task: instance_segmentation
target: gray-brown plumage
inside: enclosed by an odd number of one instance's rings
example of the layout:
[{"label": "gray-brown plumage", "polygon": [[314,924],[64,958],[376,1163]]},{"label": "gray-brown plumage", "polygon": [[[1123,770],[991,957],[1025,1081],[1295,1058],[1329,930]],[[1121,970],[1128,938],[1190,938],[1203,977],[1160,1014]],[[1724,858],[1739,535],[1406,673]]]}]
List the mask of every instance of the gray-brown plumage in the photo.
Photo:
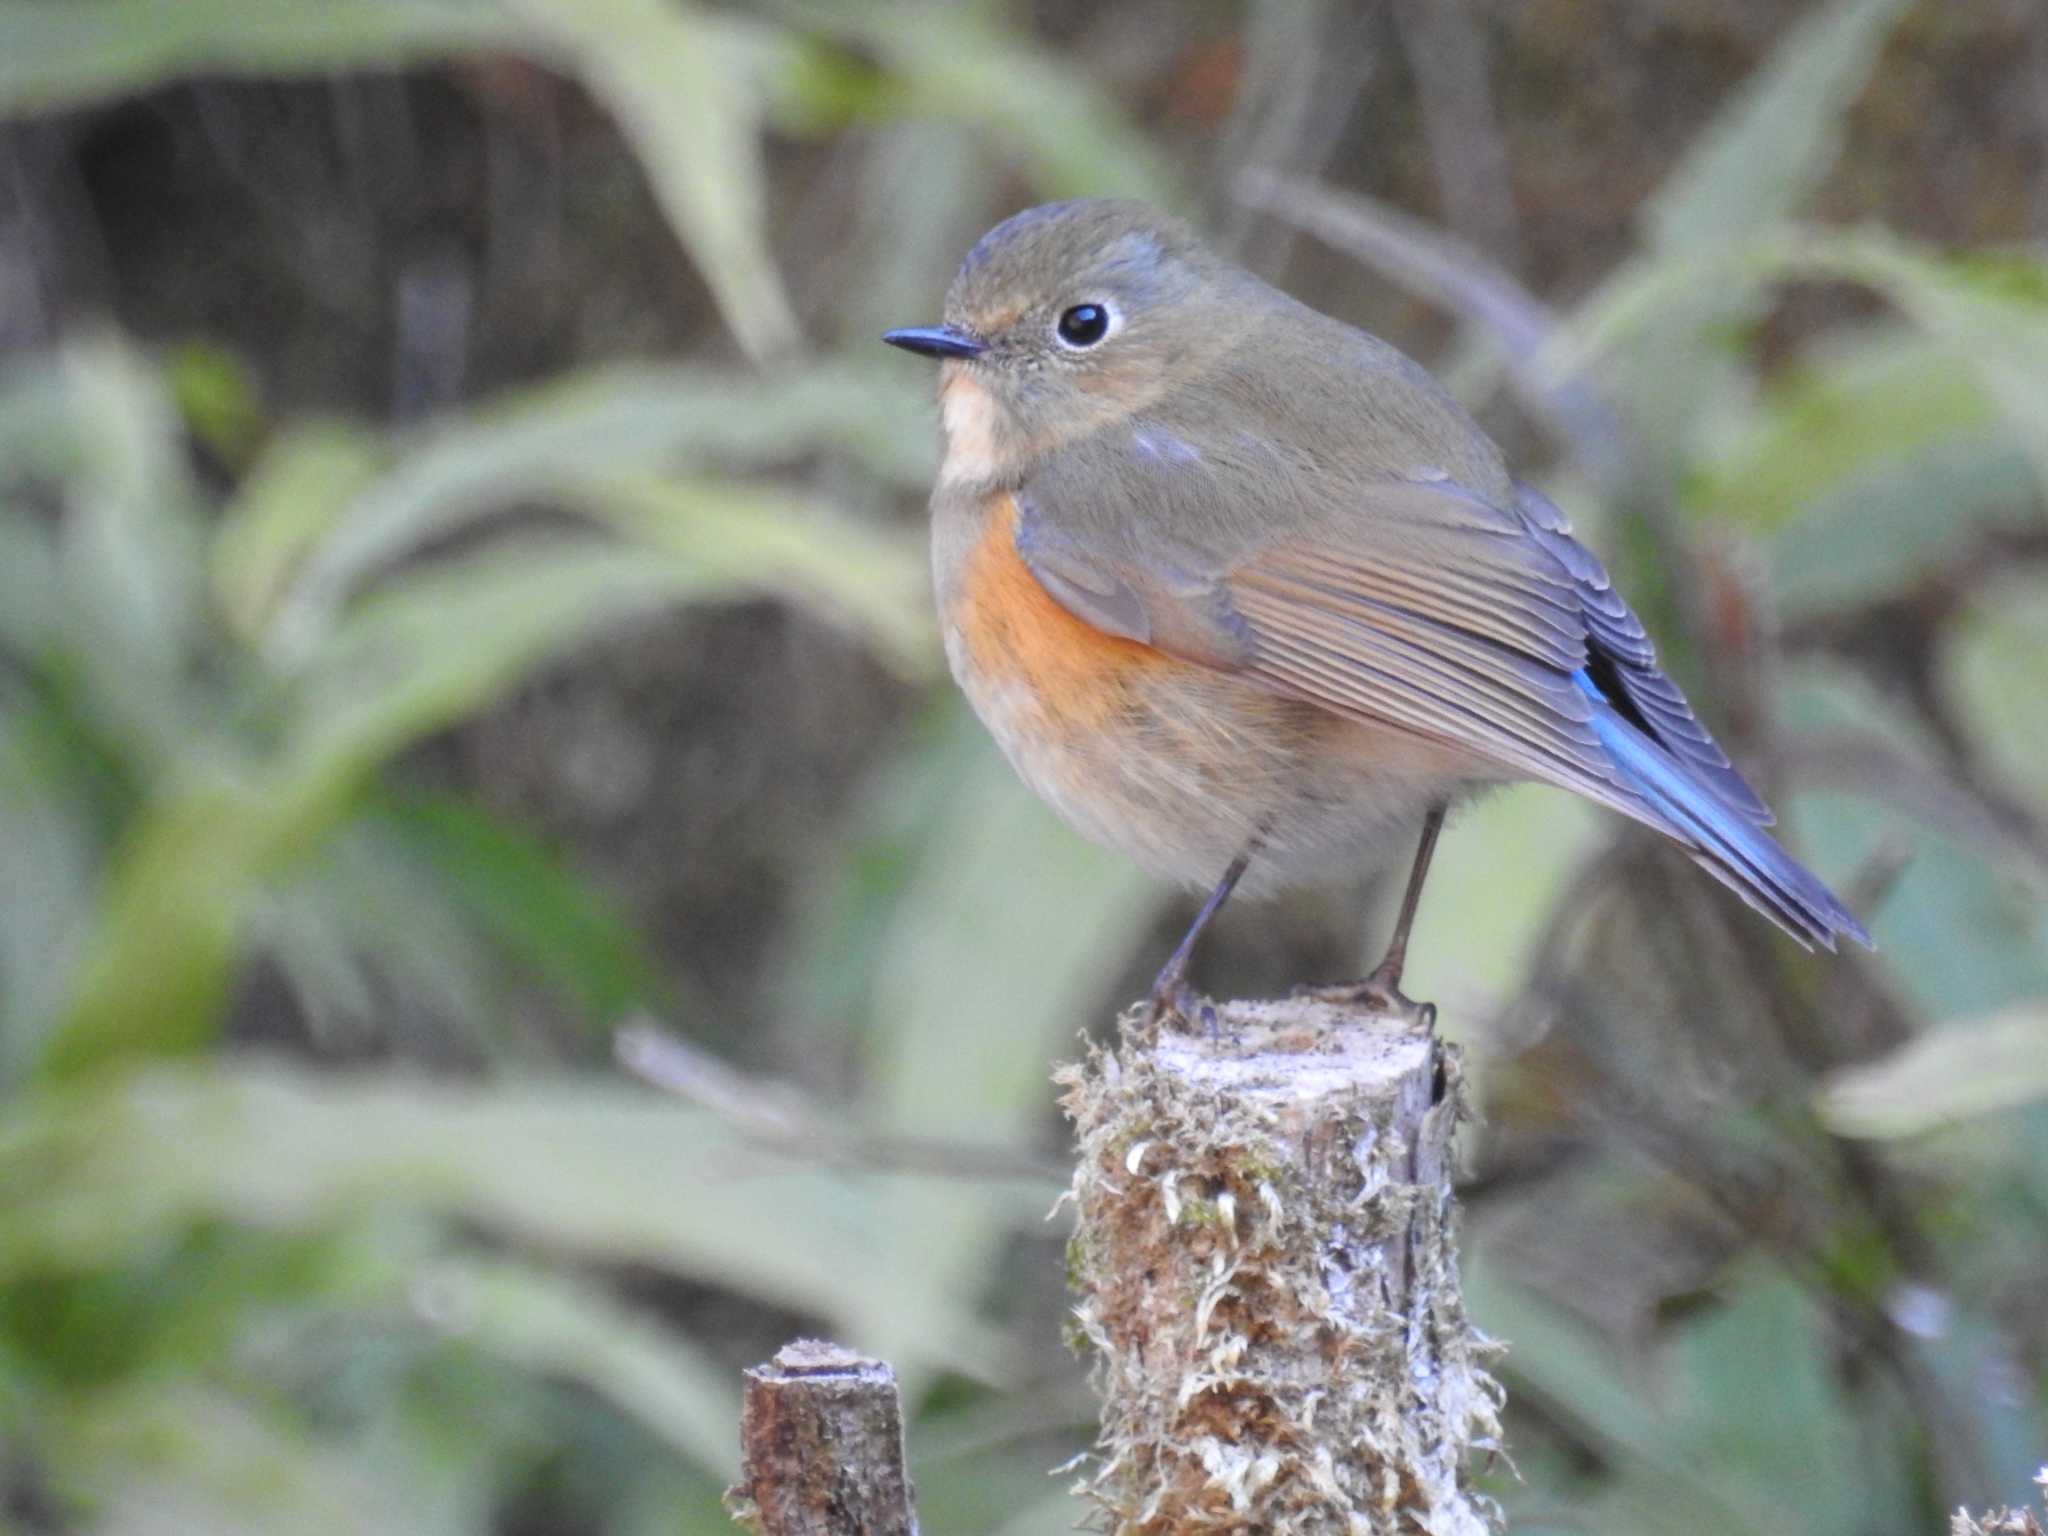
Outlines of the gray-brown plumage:
[{"label": "gray-brown plumage", "polygon": [[1175,879],[1208,885],[1251,848],[1249,884],[1270,887],[1369,851],[1389,832],[1486,783],[1528,778],[1562,786],[1656,828],[1801,942],[1833,948],[1837,933],[1870,942],[1853,915],[1763,832],[1772,816],[1659,669],[1643,627],[1553,505],[1511,478],[1495,445],[1423,369],[1383,342],[1307,308],[1208,251],[1186,226],[1138,203],[1076,202],[1030,210],[995,228],[970,252],[947,298],[945,327],[890,334],[899,345],[947,357],[940,389],[948,446],[933,504],[935,569],[954,673],[1025,777],[1083,829]]}]

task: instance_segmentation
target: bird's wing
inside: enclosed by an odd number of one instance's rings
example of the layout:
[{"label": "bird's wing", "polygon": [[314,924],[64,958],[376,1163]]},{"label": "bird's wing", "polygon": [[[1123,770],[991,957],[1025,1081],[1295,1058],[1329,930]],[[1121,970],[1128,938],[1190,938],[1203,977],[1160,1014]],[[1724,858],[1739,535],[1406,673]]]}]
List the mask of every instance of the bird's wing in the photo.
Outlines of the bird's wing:
[{"label": "bird's wing", "polygon": [[1630,721],[1715,788],[1720,798],[1758,827],[1770,826],[1776,820],[1759,794],[1733,765],[1696,716],[1678,686],[1657,666],[1655,651],[1639,618],[1615,589],[1604,566],[1594,554],[1572,536],[1571,527],[1561,510],[1534,488],[1517,483],[1517,510],[1534,537],[1571,573],[1587,629],[1590,667],[1596,682]]},{"label": "bird's wing", "polygon": [[[1658,828],[1801,941],[1831,946],[1836,931],[1862,932],[1827,890],[1758,830],[1771,818],[1658,667],[1642,626],[1552,505],[1529,492],[1508,508],[1447,480],[1349,482],[1344,507],[1316,506],[1317,478],[1214,454],[1142,452],[1109,467],[1089,453],[1065,453],[1019,488],[1018,552],[1053,597],[1086,622],[1336,711],[1455,746],[1509,773],[1557,784]],[[1260,521],[1229,514],[1225,502],[1256,494],[1275,514]]]},{"label": "bird's wing", "polygon": [[1249,678],[1332,709],[1454,745],[1515,774],[1555,782],[1634,815],[1643,813],[1638,798],[1617,783],[1591,722],[1593,703],[1572,680],[1589,660],[1589,632],[1575,577],[1519,518],[1448,482],[1389,482],[1361,489],[1355,516],[1260,542],[1229,539],[1198,505],[1230,471],[1158,469],[1157,482],[1178,483],[1189,516],[1141,518],[1154,547],[1138,550],[1107,530],[1134,526],[1090,502],[1105,495],[1153,495],[1160,487],[1130,473],[1094,478],[1085,460],[1070,457],[1032,477],[1019,491],[1016,540],[1021,557],[1056,600],[1094,626]]}]

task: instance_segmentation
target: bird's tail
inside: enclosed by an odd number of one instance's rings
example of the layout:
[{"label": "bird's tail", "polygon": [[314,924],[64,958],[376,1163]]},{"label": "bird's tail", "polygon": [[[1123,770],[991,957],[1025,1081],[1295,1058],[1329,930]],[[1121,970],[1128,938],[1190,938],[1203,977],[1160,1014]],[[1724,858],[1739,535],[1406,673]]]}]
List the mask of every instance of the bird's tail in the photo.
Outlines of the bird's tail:
[{"label": "bird's tail", "polygon": [[1798,863],[1764,831],[1621,715],[1585,680],[1580,686],[1596,700],[1591,724],[1627,787],[1634,791],[1668,829],[1674,829],[1696,861],[1803,945],[1835,951],[1837,935],[1845,935],[1868,948],[1876,947],[1864,927],[1818,877]]}]

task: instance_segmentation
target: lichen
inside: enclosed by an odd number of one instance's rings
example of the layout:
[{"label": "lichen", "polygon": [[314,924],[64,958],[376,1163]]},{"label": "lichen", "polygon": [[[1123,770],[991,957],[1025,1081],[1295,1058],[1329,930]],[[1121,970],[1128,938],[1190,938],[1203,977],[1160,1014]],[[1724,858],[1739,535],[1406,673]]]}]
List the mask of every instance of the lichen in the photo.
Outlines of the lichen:
[{"label": "lichen", "polygon": [[[1093,1348],[1105,1412],[1093,1468],[1078,1486],[1116,1536],[1254,1530],[1282,1533],[1483,1533],[1493,1515],[1464,1481],[1469,1453],[1498,1446],[1500,1392],[1484,1368],[1493,1347],[1470,1327],[1459,1293],[1447,1144],[1463,1103],[1454,1050],[1383,1020],[1361,1020],[1320,1004],[1225,1005],[1215,1037],[1130,1036],[1058,1074],[1080,1147],[1073,1189],[1078,1231],[1069,1252],[1080,1327]],[[1430,1101],[1440,1051],[1446,1091]]]},{"label": "lichen", "polygon": [[[1950,1536],[2048,1536],[2048,1526],[2030,1509],[2002,1508],[1989,1512],[1981,1517],[1974,1517],[1965,1509],[1956,1510],[1951,1521]],[[2048,1512],[2048,1466],[2044,1466],[2035,1477],[2035,1485],[2040,1491],[2043,1510]]]}]

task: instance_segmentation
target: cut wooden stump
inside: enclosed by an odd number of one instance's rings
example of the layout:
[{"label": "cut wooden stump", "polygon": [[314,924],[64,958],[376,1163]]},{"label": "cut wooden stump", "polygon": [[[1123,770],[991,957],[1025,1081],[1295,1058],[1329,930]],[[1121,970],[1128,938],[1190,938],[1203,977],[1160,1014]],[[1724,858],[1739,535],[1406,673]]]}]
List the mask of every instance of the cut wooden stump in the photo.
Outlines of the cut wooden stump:
[{"label": "cut wooden stump", "polygon": [[801,1339],[782,1348],[771,1362],[746,1372],[741,1431],[743,1458],[742,1481],[727,1493],[726,1504],[737,1521],[764,1536],[914,1536],[917,1529],[905,1463],[900,1399],[894,1374],[887,1364],[821,1341]]}]

